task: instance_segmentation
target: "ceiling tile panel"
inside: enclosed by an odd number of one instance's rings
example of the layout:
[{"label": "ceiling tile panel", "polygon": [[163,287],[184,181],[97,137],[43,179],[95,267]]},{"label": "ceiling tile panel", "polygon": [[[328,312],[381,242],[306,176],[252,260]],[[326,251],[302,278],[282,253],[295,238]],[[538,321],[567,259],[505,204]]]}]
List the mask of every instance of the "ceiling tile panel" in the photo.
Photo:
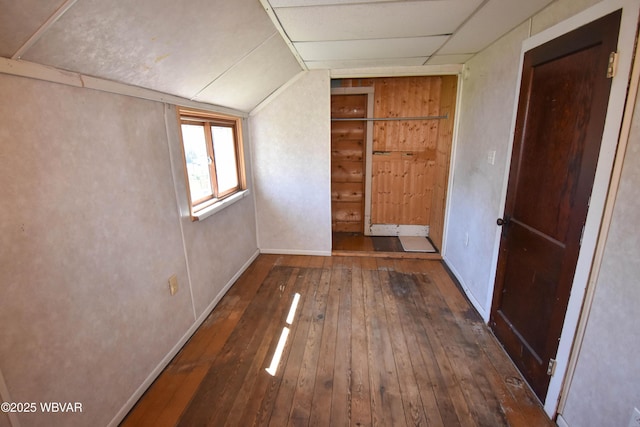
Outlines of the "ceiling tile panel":
[{"label": "ceiling tile panel", "polygon": [[302,71],[298,63],[280,36],[276,34],[270,39],[239,62],[195,97],[196,100],[224,106],[248,112],[257,105],[279,87]]},{"label": "ceiling tile panel", "polygon": [[437,54],[432,56],[431,56],[427,62],[427,65],[435,65],[458,64],[463,64],[473,57],[474,54],[447,55],[441,55]]},{"label": "ceiling tile panel", "polygon": [[546,6],[554,0],[529,0],[525,2],[518,2],[511,0],[490,0],[461,28],[451,38],[438,53],[443,54],[454,54],[477,53],[508,32],[526,20],[532,15]]},{"label": "ceiling tile panel", "polygon": [[273,0],[269,3],[274,7],[303,7],[307,6],[330,5],[340,5],[362,3],[391,2],[389,1],[412,1],[410,0]]},{"label": "ceiling tile panel", "polygon": [[183,3],[170,0],[81,0],[63,15],[23,57],[27,60],[165,92],[189,98],[276,32],[272,23],[257,0],[192,0],[187,8]]},{"label": "ceiling tile panel", "polygon": [[306,62],[309,69],[359,69],[385,67],[398,67],[421,66],[427,61],[428,57],[417,57],[415,58],[376,59],[354,60],[317,61],[310,61]]},{"label": "ceiling tile panel", "polygon": [[333,60],[398,58],[407,57],[422,57],[429,56],[447,40],[448,36],[434,36],[430,37],[402,38],[367,40],[339,41],[305,42],[293,43],[296,49],[305,61]]},{"label": "ceiling tile panel", "polygon": [[425,1],[360,4],[283,8],[276,8],[275,13],[290,39],[295,42],[304,41],[318,41],[409,37],[450,34],[479,6],[482,0],[431,0]]},{"label": "ceiling tile panel", "polygon": [[65,1],[63,0],[53,0],[49,1],[37,0],[0,0],[0,56],[10,58],[47,20]]}]

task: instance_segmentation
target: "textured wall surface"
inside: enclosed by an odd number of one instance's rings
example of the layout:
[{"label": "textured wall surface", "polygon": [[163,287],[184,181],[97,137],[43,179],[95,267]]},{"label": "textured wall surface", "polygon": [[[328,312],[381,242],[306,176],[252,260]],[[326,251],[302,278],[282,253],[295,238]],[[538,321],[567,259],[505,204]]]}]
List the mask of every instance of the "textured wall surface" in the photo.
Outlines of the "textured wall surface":
[{"label": "textured wall surface", "polygon": [[[174,161],[182,162],[174,123],[176,116],[159,103],[0,74],[0,91],[4,98],[21,101],[0,103],[0,266],[5,282],[0,292],[0,369],[12,399],[17,402],[83,402],[83,414],[56,414],[55,423],[59,425],[107,425],[179,341],[228,282],[256,251],[254,209],[250,197],[199,224],[186,219],[186,199],[182,166]],[[21,426],[53,425],[50,414],[20,414]],[[174,297],[169,295],[167,279],[176,273],[181,289]],[[194,277],[191,291],[188,268]]]},{"label": "textured wall surface", "polygon": [[[522,40],[528,36],[528,25],[524,23],[467,63],[460,106],[459,126],[454,163],[446,244],[446,260],[458,275],[471,298],[483,315],[489,312],[491,301],[488,291],[492,285],[490,281],[495,238],[497,231],[496,220],[501,214],[499,209],[510,142],[510,130],[515,96],[517,89],[518,66]],[[488,162],[488,154],[495,151],[495,161],[493,165]]]},{"label": "textured wall surface", "polygon": [[[561,0],[555,2],[529,20],[513,30],[465,64],[466,70],[464,77],[456,151],[454,162],[454,178],[451,193],[449,225],[446,247],[447,260],[460,277],[476,306],[483,315],[488,315],[492,297],[490,290],[493,286],[491,269],[497,230],[495,220],[502,215],[500,204],[509,158],[511,140],[510,129],[513,117],[522,42],[532,34],[539,32],[598,2],[593,0],[570,1]],[[495,161],[493,165],[488,162],[488,155],[495,150]]]},{"label": "textured wall surface", "polygon": [[[496,218],[500,216],[500,197],[505,181],[508,159],[508,148],[511,143],[510,124],[513,115],[521,44],[530,31],[535,34],[597,3],[593,0],[577,1],[559,0],[470,60],[463,88],[447,236],[446,252],[447,262],[458,275],[472,301],[488,317],[492,295],[492,257],[495,252]],[[636,355],[640,353],[640,318],[637,307],[640,297],[638,257],[640,253],[640,242],[636,225],[639,213],[640,155],[640,117],[636,117],[631,141],[626,157],[621,186],[616,202],[614,217],[585,339],[573,381],[567,392],[568,399],[563,418],[571,427],[614,425],[626,426],[634,406],[640,406],[640,366]],[[487,152],[496,150],[495,166],[487,163]],[[469,236],[468,246],[464,244],[467,232]]]},{"label": "textured wall surface", "polygon": [[277,97],[250,118],[250,122],[255,181],[258,231],[258,243],[261,251],[310,254],[329,254],[331,249],[330,128],[330,84],[328,71],[313,71],[306,73],[290,85]]},{"label": "textured wall surface", "polygon": [[[166,121],[169,140],[177,142],[170,145],[173,173],[184,238],[184,248],[188,262],[196,316],[200,317],[213,300],[220,295],[224,287],[233,277],[247,260],[257,252],[254,197],[247,197],[227,207],[223,210],[201,221],[192,222],[189,215],[186,179],[184,171],[182,150],[179,141],[179,129],[174,106],[166,106]],[[245,165],[249,191],[253,192],[249,145],[249,136],[245,121],[243,121],[243,134],[245,142]]]},{"label": "textured wall surface", "polygon": [[553,2],[547,7],[533,17],[531,21],[531,34],[534,35],[556,24],[561,21],[569,18],[595,4],[600,2],[600,0],[559,0]]},{"label": "textured wall surface", "polygon": [[563,416],[570,426],[627,426],[634,407],[640,408],[640,313],[638,309],[640,303],[640,232],[637,225],[640,214],[640,104],[636,104],[636,109],[610,229],[584,340]]}]

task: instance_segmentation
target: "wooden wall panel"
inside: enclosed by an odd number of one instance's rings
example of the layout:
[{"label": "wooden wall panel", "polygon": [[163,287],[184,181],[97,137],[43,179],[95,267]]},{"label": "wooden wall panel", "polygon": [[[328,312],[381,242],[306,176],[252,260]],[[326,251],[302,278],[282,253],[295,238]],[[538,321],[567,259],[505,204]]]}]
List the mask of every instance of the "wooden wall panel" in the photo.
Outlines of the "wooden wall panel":
[{"label": "wooden wall panel", "polygon": [[336,209],[335,218],[336,222],[357,222],[362,220],[362,212],[361,207],[359,202],[343,202],[339,204],[339,209]]},{"label": "wooden wall panel", "polygon": [[340,79],[340,87],[369,87],[374,86],[374,81],[377,79],[367,78],[353,78],[349,79]]},{"label": "wooden wall panel", "polygon": [[[435,116],[448,115],[448,119],[421,121],[374,121],[373,152],[384,152],[384,155],[374,155],[372,163],[372,223],[387,224],[429,225],[430,237],[437,248],[441,248],[454,121],[457,86],[457,76],[411,77],[359,79],[342,79],[341,86],[346,87],[374,86],[374,118]],[[353,129],[346,132],[336,128],[335,132],[342,133],[344,138],[358,133]]]},{"label": "wooden wall panel", "polygon": [[363,187],[360,182],[334,182],[332,186],[332,201],[357,202],[361,202],[363,199]]},{"label": "wooden wall panel", "polygon": [[365,131],[365,127],[364,122],[350,122],[332,122],[332,126],[331,133],[332,141],[338,141],[346,139],[353,140],[364,140]]},{"label": "wooden wall panel", "polygon": [[343,162],[333,162],[332,167],[332,181],[336,183],[350,182],[361,183],[363,182],[363,174],[364,174],[362,162],[341,161]]},{"label": "wooden wall panel", "polygon": [[437,152],[434,175],[434,184],[431,203],[430,224],[430,238],[435,246],[440,249],[443,242],[444,221],[450,166],[450,161],[453,137],[457,90],[457,76],[443,76],[442,81],[440,107],[440,114],[444,115],[448,115],[448,119],[440,120],[438,136]]},{"label": "wooden wall panel", "polygon": [[[339,100],[337,97],[335,102],[332,102],[331,111],[331,117],[338,118],[361,118],[366,117],[366,95],[339,95]],[[365,101],[361,100],[364,96]]]},{"label": "wooden wall panel", "polygon": [[[440,77],[405,77],[403,78],[391,78],[375,79],[374,86],[375,94],[374,117],[386,118],[395,117],[415,117],[439,115]],[[429,121],[384,121],[374,122],[373,145],[373,151],[421,151],[427,149],[435,150],[437,143],[438,120]]]},{"label": "wooden wall panel", "polygon": [[[364,214],[364,193],[365,125],[365,121],[356,121],[340,122],[332,121],[331,136],[332,174],[332,231],[337,232],[363,232],[364,228],[363,220]],[[367,95],[333,95],[331,99],[331,118],[366,118]]]},{"label": "wooden wall panel", "polygon": [[375,155],[372,164],[372,187],[377,190],[372,193],[372,224],[428,225],[430,211],[430,204],[432,196],[434,169],[435,162],[424,158],[406,156],[400,153],[394,153],[389,155]]},{"label": "wooden wall panel", "polygon": [[[373,152],[384,152],[387,156],[374,155],[373,159],[372,200],[372,224],[429,225],[437,149],[439,120],[374,121],[373,142]],[[389,118],[436,116],[440,115],[441,77],[374,78],[375,97],[374,117]]]},{"label": "wooden wall panel", "polygon": [[353,161],[362,162],[364,154],[364,140],[342,139],[337,139],[332,145],[332,161],[336,162],[343,161]]}]

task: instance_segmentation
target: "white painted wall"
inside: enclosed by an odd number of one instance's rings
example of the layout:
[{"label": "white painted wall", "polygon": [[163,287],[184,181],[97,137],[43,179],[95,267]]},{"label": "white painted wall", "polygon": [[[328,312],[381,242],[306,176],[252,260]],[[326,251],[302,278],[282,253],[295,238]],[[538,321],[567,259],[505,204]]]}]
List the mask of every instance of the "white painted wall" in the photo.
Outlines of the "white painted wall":
[{"label": "white painted wall", "polygon": [[[463,80],[458,133],[454,162],[447,235],[445,246],[446,261],[458,277],[474,305],[487,321],[490,311],[494,274],[493,269],[496,237],[500,234],[495,220],[502,216],[501,199],[504,191],[511,146],[511,128],[518,88],[519,64],[522,42],[530,36],[530,31],[541,31],[598,2],[593,0],[559,0],[516,28],[466,63]],[[492,151],[496,152],[494,165],[489,163],[488,157]]]},{"label": "white painted wall", "polygon": [[[617,1],[567,1],[559,0],[468,62],[463,88],[456,154],[448,224],[445,259],[460,280],[471,300],[483,316],[488,319],[491,304],[499,231],[494,220],[502,215],[511,142],[510,126],[515,110],[520,47],[525,39],[562,21],[595,4],[604,10]],[[613,327],[613,318],[624,325],[607,346],[593,344],[592,351],[599,355],[591,360],[580,357],[574,385],[568,390],[571,406],[567,406],[566,420],[571,425],[626,425],[631,414],[631,400],[638,399],[637,378],[638,364],[624,346],[628,339],[637,339],[637,334],[632,334],[623,341],[624,334],[638,329],[638,316],[633,314],[633,299],[626,298],[623,308],[608,303],[606,296],[595,303],[609,322],[607,327]],[[564,330],[559,352],[563,359],[552,382],[545,409],[553,416],[557,397],[560,392],[582,299],[579,295],[570,302],[573,324]],[[629,249],[626,258],[617,258],[620,264],[634,262],[638,255],[637,231],[627,226],[625,233],[609,239],[608,244]],[[612,423],[610,418],[595,415],[595,411],[605,406],[624,412],[624,424]],[[603,339],[607,331],[594,329],[592,318],[586,335]],[[595,244],[598,224],[594,222],[585,240]],[[629,58],[634,42],[627,37],[621,47]],[[619,194],[619,203],[625,205],[636,198],[635,194]],[[620,112],[624,97],[624,81],[622,95],[610,111]],[[605,378],[621,378],[615,393]],[[492,166],[487,161],[487,153],[496,149],[496,163]],[[590,259],[580,270],[586,285]],[[613,144],[607,143],[607,150],[615,149],[617,134],[614,128]],[[602,207],[606,186],[597,191]],[[616,282],[619,289],[634,286],[626,282]],[[625,395],[621,403],[615,403],[618,390]],[[635,26],[635,18],[632,14],[623,19]],[[628,273],[631,278],[637,276],[638,270],[632,268]],[[638,182],[636,175],[627,179],[637,186]],[[638,296],[626,289],[626,297]],[[585,415],[578,418],[576,407]],[[613,82],[619,94],[620,83]],[[621,317],[613,313],[620,308]],[[464,244],[469,232],[469,245]],[[629,213],[629,222],[635,216]],[[613,409],[605,411],[610,416]]]},{"label": "white painted wall", "polygon": [[563,414],[564,421],[570,426],[593,427],[608,425],[613,426],[628,426],[634,406],[640,408],[640,318],[640,261],[640,231],[637,224],[640,212],[640,104],[636,104],[636,109],[607,242],[596,287],[595,295],[583,343]]},{"label": "white painted wall", "polygon": [[[195,222],[191,221],[188,206],[186,179],[183,166],[183,156],[180,144],[178,124],[174,106],[166,105],[165,110],[168,137],[176,192],[181,221],[181,226],[184,236],[184,251],[189,264],[190,281],[196,318],[211,311],[211,303],[219,298],[226,291],[226,287],[245,262],[257,253],[254,197],[246,197],[203,220]],[[243,119],[243,128],[245,155],[248,191],[253,192],[253,183],[251,174],[250,145],[250,138],[246,119]]]},{"label": "white painted wall", "polygon": [[[102,425],[118,421],[180,347],[239,272],[257,252],[253,198],[247,198],[198,224],[189,220],[174,106],[141,99],[0,74],[0,91],[8,102],[0,102],[0,269],[4,283],[0,291],[0,374],[6,384],[5,393],[17,402],[77,401],[83,403],[83,414],[56,414],[56,424],[69,426]],[[40,413],[17,415],[21,426],[50,426],[52,416]],[[176,297],[169,296],[167,279],[176,273],[180,287]]]},{"label": "white painted wall", "polygon": [[[495,238],[498,231],[495,220],[501,216],[500,203],[510,143],[510,131],[514,101],[517,89],[518,67],[521,43],[528,35],[528,25],[524,23],[467,63],[463,75],[459,122],[455,152],[448,222],[447,236],[444,249],[446,262],[455,273],[476,308],[486,320],[490,311],[492,264]],[[489,163],[488,154],[496,151],[494,165]]]},{"label": "white painted wall", "polygon": [[256,210],[258,231],[258,244],[261,252],[274,253],[329,255],[331,250],[330,118],[330,80],[328,71],[305,72],[285,87],[264,105],[252,113],[249,119],[250,123],[255,183]]}]

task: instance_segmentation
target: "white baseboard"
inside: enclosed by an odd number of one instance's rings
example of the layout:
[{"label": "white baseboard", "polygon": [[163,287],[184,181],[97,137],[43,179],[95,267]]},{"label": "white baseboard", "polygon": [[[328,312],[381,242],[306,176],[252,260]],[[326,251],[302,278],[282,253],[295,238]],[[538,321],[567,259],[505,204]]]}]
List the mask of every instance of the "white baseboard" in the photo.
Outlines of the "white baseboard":
[{"label": "white baseboard", "polygon": [[286,249],[268,249],[260,248],[260,253],[264,254],[287,255],[294,255],[317,256],[331,256],[331,251],[314,251],[291,249],[292,250]]},{"label": "white baseboard", "polygon": [[566,421],[562,416],[560,413],[557,417],[556,422],[556,423],[558,426],[559,427],[569,427],[569,425]]},{"label": "white baseboard", "polygon": [[489,312],[485,310],[473,294],[472,294],[459,273],[450,263],[447,257],[444,255],[443,260],[446,265],[456,278],[460,284],[467,297],[486,323],[489,321]]},{"label": "white baseboard", "polygon": [[118,412],[108,425],[110,427],[117,427],[122,421],[137,402],[156,379],[201,325],[221,299],[258,256],[261,252],[257,249],[256,252],[246,261],[238,272],[232,277],[204,311],[164,358],[160,362],[124,405]]}]

